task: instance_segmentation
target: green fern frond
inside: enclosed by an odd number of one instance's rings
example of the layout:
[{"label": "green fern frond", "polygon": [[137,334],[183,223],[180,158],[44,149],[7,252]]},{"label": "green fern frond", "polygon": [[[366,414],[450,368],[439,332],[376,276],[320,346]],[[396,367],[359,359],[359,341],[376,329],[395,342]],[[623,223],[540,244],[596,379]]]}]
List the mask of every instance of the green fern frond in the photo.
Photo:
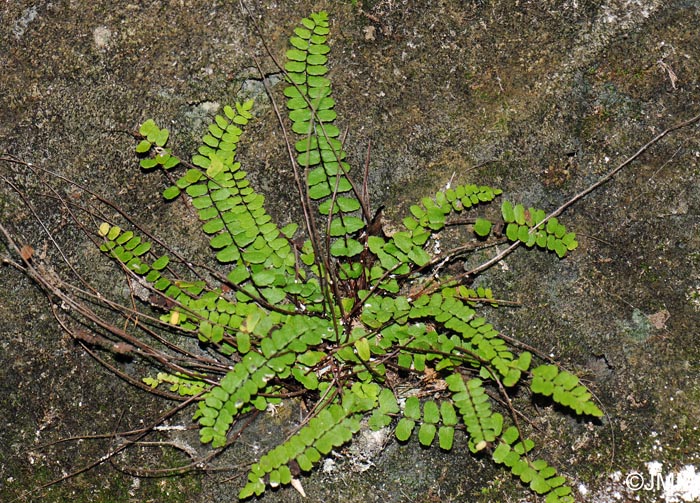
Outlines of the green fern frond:
[{"label": "green fern frond", "polygon": [[285,65],[287,80],[291,85],[284,90],[293,132],[301,137],[294,145],[297,154],[296,161],[305,172],[308,198],[319,204],[318,208],[322,215],[333,215],[329,222],[328,235],[334,239],[329,252],[336,257],[352,257],[358,255],[364,247],[351,235],[365,227],[365,220],[354,214],[362,207],[347,176],[351,166],[345,161],[346,155],[339,137],[340,131],[334,123],[336,116],[330,81],[326,76],[328,71],[326,54],[331,50],[325,42],[329,31],[327,12],[318,12],[304,19],[290,40],[291,47],[286,53],[288,61]]},{"label": "green fern frond", "polygon": [[541,365],[532,370],[533,378],[530,387],[533,392],[539,394],[546,396],[551,396],[554,401],[562,405],[570,408],[580,415],[588,415],[596,417],[602,417],[603,413],[595,404],[590,393],[587,388],[579,383],[578,377],[568,372],[561,370],[554,365]]},{"label": "green fern frond", "polygon": [[[420,205],[410,206],[411,215],[402,220],[406,230],[394,233],[391,237],[371,236],[368,240],[368,247],[377,258],[378,263],[371,275],[372,280],[385,279],[387,271],[394,275],[406,275],[412,270],[411,266],[423,267],[430,263],[431,258],[424,248],[431,235],[443,229],[450,214],[461,212],[477,204],[489,202],[502,192],[489,186],[461,185],[445,192],[438,192],[434,198],[423,198]],[[388,291],[397,292],[389,281],[388,288],[383,284],[377,285]],[[480,224],[478,229],[481,234],[484,230],[483,224]]]},{"label": "green fern frond", "polygon": [[248,477],[248,482],[239,494],[239,498],[244,499],[254,494],[259,496],[264,492],[266,485],[274,487],[291,483],[291,475],[290,464],[294,463],[302,471],[310,471],[317,462],[324,456],[329,454],[333,448],[337,448],[350,441],[353,435],[361,428],[361,416],[348,411],[339,404],[333,404],[320,411],[318,415],[310,420],[308,424],[287,440],[260,458],[258,462],[252,465]]},{"label": "green fern frond", "polygon": [[[249,351],[235,367],[223,377],[219,384],[205,394],[195,415],[200,425],[200,440],[204,443],[211,442],[213,447],[223,446],[226,441],[226,435],[235,417],[250,404],[261,411],[267,407],[267,399],[259,394],[273,378],[286,379],[292,374],[292,367],[297,361],[308,368],[319,362],[308,361],[315,356],[307,353],[307,347],[319,345],[324,334],[331,335],[332,329],[328,321],[320,318],[308,318],[292,315],[283,318],[275,313],[267,313],[263,319],[259,317],[253,326],[241,327],[241,332],[249,332],[260,337],[258,345],[260,352]],[[306,381],[307,388],[313,386],[312,381]]]},{"label": "green fern frond", "polygon": [[498,307],[498,301],[495,300],[493,292],[491,288],[479,287],[475,289],[469,288],[460,284],[456,290],[455,297],[467,303],[471,307],[473,308],[480,304],[488,305],[494,307]]},{"label": "green fern frond", "polygon": [[164,384],[169,384],[169,391],[176,392],[181,396],[194,396],[204,392],[207,386],[203,379],[194,378],[180,373],[170,374],[163,372],[158,372],[155,378],[149,377],[143,377],[142,382],[154,388]]},{"label": "green fern frond", "polygon": [[157,257],[149,262],[144,259],[147,255],[153,256],[153,254],[148,254],[152,247],[150,242],[142,241],[142,238],[131,231],[124,231],[118,226],[112,226],[105,222],[100,225],[98,234],[104,241],[100,248],[101,251],[107,253],[114,258],[123,264],[129,269],[141,276],[147,275],[150,271],[157,271],[150,276],[160,275],[159,271],[167,265],[168,258]]},{"label": "green fern frond", "polygon": [[[283,235],[264,208],[264,197],[251,188],[245,172],[240,169],[240,164],[234,160],[242,129],[252,117],[249,111],[254,102],[248,101],[242,104],[236,104],[236,110],[230,107],[224,107],[224,116],[216,115],[214,123],[209,126],[209,134],[205,135],[198,155],[193,156],[193,164],[206,171],[190,169],[176,182],[176,186],[185,190],[190,197],[203,225],[202,230],[210,236],[210,246],[217,251],[217,259],[224,263],[231,263],[234,267],[228,278],[233,284],[240,285],[249,280],[263,297],[272,303],[278,302],[284,297],[282,288],[286,283],[285,279],[292,272],[295,264],[294,257],[287,237]],[[270,277],[271,268],[278,273]]]},{"label": "green fern frond", "polygon": [[502,204],[502,214],[506,225],[506,235],[510,241],[519,241],[530,247],[534,246],[554,252],[562,259],[568,252],[577,248],[578,244],[575,233],[567,231],[566,227],[560,223],[555,217],[542,224],[546,217],[546,213],[542,210],[531,208],[527,210],[520,204],[514,206],[506,200]]},{"label": "green fern frond", "polygon": [[523,482],[529,485],[532,490],[538,494],[546,496],[546,503],[574,503],[571,488],[567,485],[564,477],[558,476],[556,470],[541,459],[530,461],[526,454],[534,447],[534,443],[528,439],[518,441],[520,437],[517,428],[511,426],[502,435],[496,448],[492,453],[492,457],[495,462],[506,466]]},{"label": "green fern frond", "polygon": [[[303,19],[292,36],[284,68],[288,85],[284,90],[291,129],[297,136],[291,147],[302,209],[316,208],[325,224],[317,228],[316,220],[306,219],[305,235],[298,236],[296,223],[279,228],[267,213],[264,196],[253,189],[236,156],[243,129],[252,118],[252,100],[225,107],[212,120],[191,163],[181,161],[166,147],[170,133],[149,119],[140,127],[141,140],[136,147],[143,169],[183,165],[184,173],[162,194],[167,201],[184,195],[195,209],[217,261],[229,270],[224,275],[159,253],[136,233],[105,223],[100,226],[101,250],[128,269],[162,301],[162,321],[197,339],[218,357],[228,371],[196,378],[164,373],[143,379],[150,386],[170,385],[170,390],[185,395],[202,394],[193,418],[198,423],[201,442],[225,447],[232,424],[243,413],[281,401],[273,396],[292,391],[313,402],[314,418],[254,463],[239,497],[246,498],[292,481],[299,473],[311,471],[321,458],[349,441],[365,420],[373,431],[394,425],[396,439],[407,442],[416,431],[419,444],[450,450],[462,422],[468,434],[468,447],[473,454],[493,449],[493,458],[549,501],[571,502],[571,490],[546,462],[528,460],[534,442],[520,439],[519,429],[505,425],[498,403],[485,392],[488,385],[504,395],[531,376],[530,391],[546,396],[582,415],[603,415],[576,376],[548,364],[531,369],[532,353],[515,351],[476,308],[498,305],[490,288],[463,286],[460,275],[450,276],[443,264],[454,260],[454,253],[435,255],[427,244],[449,225],[465,222],[472,226],[474,243],[489,237],[496,225],[482,216],[458,219],[453,217],[493,201],[502,191],[494,187],[463,184],[437,193],[410,207],[402,228],[389,236],[368,227],[368,204],[353,185],[346,151],[341,141],[328,72],[328,15],[321,11]],[[505,202],[501,206],[507,239],[554,252],[561,257],[578,246],[574,234],[542,211]],[[424,399],[409,395],[404,401],[394,392],[396,376],[418,382],[431,378],[448,386]],[[200,277],[190,280],[177,277],[188,268]]]},{"label": "green fern frond", "polygon": [[[527,369],[530,360],[518,360],[492,325],[486,322],[484,318],[475,318],[468,323],[472,331],[465,347],[478,356],[481,360],[489,363],[490,367],[497,371],[505,386],[513,386],[519,382],[523,368]],[[481,366],[481,377],[490,377],[487,367]],[[525,352],[520,356],[529,354]]]},{"label": "green fern frond", "polygon": [[[163,320],[173,325],[182,325],[185,321],[188,314],[196,316],[194,312],[188,309],[189,304],[207,287],[203,281],[187,282],[176,279],[169,275],[164,274],[170,262],[170,258],[166,255],[157,255],[152,249],[152,243],[144,240],[132,231],[122,229],[118,226],[113,226],[107,223],[101,223],[97,234],[102,238],[103,242],[100,246],[100,250],[119,262],[135,274],[141,277],[144,284],[150,285],[153,290],[159,292],[172,303],[178,304],[168,315],[164,315]],[[193,329],[194,325],[189,325],[183,328]]]},{"label": "green fern frond", "polygon": [[150,154],[140,161],[140,166],[144,169],[151,169],[160,165],[163,169],[170,169],[178,165],[181,161],[176,156],[172,155],[170,149],[165,148],[170,132],[166,129],[160,129],[151,118],[142,124],[138,132],[143,138],[136,148],[137,154]]},{"label": "green fern frond", "polygon": [[452,399],[457,408],[470,436],[469,441],[469,447],[472,452],[477,452],[482,450],[500,435],[503,424],[503,417],[498,413],[492,412],[490,400],[483,386],[483,380],[476,378],[469,379],[466,383],[460,374],[454,373],[445,379],[452,394]]},{"label": "green fern frond", "polygon": [[[489,371],[483,364],[486,363],[498,373],[505,386],[513,386],[520,380],[522,372],[528,370],[531,356],[526,351],[516,358],[503,339],[498,336],[498,332],[483,318],[475,316],[475,311],[458,297],[461,289],[445,288],[438,292],[420,297],[413,303],[413,307],[407,315],[411,318],[424,318],[440,323],[448,333],[458,335],[458,341],[451,338],[440,340],[437,334],[426,339],[427,333],[415,338],[407,347],[426,350],[429,359],[441,360],[438,366],[439,370],[451,367],[462,361],[482,370],[482,377],[491,378]],[[430,354],[430,349],[438,350],[440,353]],[[451,353],[451,357],[442,356],[446,353]],[[415,358],[410,362],[415,365]]]},{"label": "green fern frond", "polygon": [[252,466],[248,475],[248,482],[239,494],[239,498],[243,499],[254,495],[260,496],[268,485],[274,487],[290,483],[292,478],[291,466],[307,473],[324,456],[330,454],[331,450],[349,442],[354,434],[360,430],[363,413],[375,407],[377,403],[379,390],[376,384],[364,386],[356,385],[346,392],[341,403],[333,403],[325,407],[302,428],[283,443],[264,455]]},{"label": "green fern frond", "polygon": [[200,440],[204,443],[211,442],[213,447],[220,447],[226,444],[226,436],[234,418],[251,404],[260,410],[264,410],[268,404],[265,398],[258,396],[258,392],[266,387],[267,383],[275,376],[275,371],[268,367],[263,356],[254,352],[249,352],[232,370],[223,377],[218,385],[214,387],[203,397],[193,418],[200,423]]},{"label": "green fern frond", "polygon": [[439,231],[444,228],[448,215],[454,212],[459,213],[476,205],[490,202],[503,191],[487,186],[479,186],[468,184],[451,188],[444,192],[438,192],[434,198],[424,197],[419,205],[410,206],[412,217],[405,218],[403,223],[411,232],[414,239],[421,239],[426,233]]}]

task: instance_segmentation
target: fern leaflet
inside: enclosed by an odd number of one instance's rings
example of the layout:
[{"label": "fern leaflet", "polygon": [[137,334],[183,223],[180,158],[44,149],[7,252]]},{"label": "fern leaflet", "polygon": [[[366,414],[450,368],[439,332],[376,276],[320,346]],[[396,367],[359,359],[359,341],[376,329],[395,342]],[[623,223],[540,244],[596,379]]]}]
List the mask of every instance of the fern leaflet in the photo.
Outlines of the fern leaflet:
[{"label": "fern leaflet", "polygon": [[483,380],[476,378],[470,379],[465,383],[461,375],[454,373],[445,379],[452,394],[452,398],[470,435],[469,442],[469,447],[472,452],[477,452],[487,447],[488,443],[492,442],[500,435],[503,423],[503,417],[498,413],[492,411],[489,398],[483,387]]}]

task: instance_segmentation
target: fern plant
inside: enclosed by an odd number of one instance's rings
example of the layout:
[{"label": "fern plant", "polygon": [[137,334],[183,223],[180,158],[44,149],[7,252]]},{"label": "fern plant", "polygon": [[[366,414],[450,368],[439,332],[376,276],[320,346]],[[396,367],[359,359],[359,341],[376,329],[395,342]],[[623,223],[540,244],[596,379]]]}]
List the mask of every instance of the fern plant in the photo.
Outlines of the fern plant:
[{"label": "fern plant", "polygon": [[[165,386],[182,395],[201,395],[194,415],[201,441],[220,449],[228,444],[227,434],[236,420],[252,410],[262,411],[289,392],[302,397],[311,412],[295,433],[251,464],[247,480],[239,492],[240,499],[262,494],[267,488],[291,483],[338,447],[350,442],[365,420],[375,430],[392,426],[398,441],[409,441],[415,434],[420,445],[452,450],[457,435],[466,435],[471,453],[490,456],[549,502],[573,502],[571,487],[546,461],[533,457],[534,442],[526,437],[511,407],[501,407],[491,398],[495,391],[509,405],[508,391],[523,385],[567,408],[575,415],[598,417],[603,415],[577,377],[551,364],[534,365],[531,352],[516,352],[477,311],[480,305],[497,305],[490,288],[470,289],[460,276],[445,275],[440,267],[458,253],[431,254],[429,243],[459,214],[476,213],[470,224],[477,240],[519,243],[556,253],[561,259],[577,246],[575,234],[545,212],[504,201],[501,205],[503,236],[496,235],[494,223],[477,211],[502,194],[498,188],[464,184],[422,199],[403,220],[401,229],[389,236],[373,227],[369,203],[350,176],[351,168],[340,136],[328,72],[328,17],[324,11],[305,17],[294,31],[286,57],[286,110],[296,140],[289,145],[304,222],[301,227],[293,223],[280,229],[266,211],[264,196],[253,189],[235,154],[244,128],[252,118],[252,101],[224,107],[211,124],[191,162],[183,161],[167,148],[168,132],[149,119],[140,128],[141,141],[136,148],[142,169],[184,167],[184,171],[163,194],[166,201],[185,197],[196,211],[217,262],[226,266],[225,275],[212,266],[206,275],[184,280],[173,266],[183,261],[156,252],[156,247],[133,232],[105,222],[100,228],[101,248],[162,298],[163,321],[195,336],[231,369],[223,375],[203,370],[158,374],[143,380],[151,387]],[[414,382],[427,374],[444,384],[441,391],[421,400],[414,394],[402,394],[397,381]]]}]

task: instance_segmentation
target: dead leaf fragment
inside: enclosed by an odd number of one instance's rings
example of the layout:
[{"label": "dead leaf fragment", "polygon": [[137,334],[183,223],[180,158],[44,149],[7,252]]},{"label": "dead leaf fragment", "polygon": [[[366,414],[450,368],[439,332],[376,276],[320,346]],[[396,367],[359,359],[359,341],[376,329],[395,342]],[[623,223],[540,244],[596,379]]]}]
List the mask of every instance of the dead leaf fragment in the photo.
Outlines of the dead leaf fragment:
[{"label": "dead leaf fragment", "polygon": [[652,314],[647,316],[648,320],[655,329],[661,330],[666,328],[666,323],[670,317],[669,310],[664,309]]},{"label": "dead leaf fragment", "polygon": [[34,254],[34,250],[32,246],[26,244],[21,247],[20,252],[21,256],[24,261],[28,261],[32,258]]}]

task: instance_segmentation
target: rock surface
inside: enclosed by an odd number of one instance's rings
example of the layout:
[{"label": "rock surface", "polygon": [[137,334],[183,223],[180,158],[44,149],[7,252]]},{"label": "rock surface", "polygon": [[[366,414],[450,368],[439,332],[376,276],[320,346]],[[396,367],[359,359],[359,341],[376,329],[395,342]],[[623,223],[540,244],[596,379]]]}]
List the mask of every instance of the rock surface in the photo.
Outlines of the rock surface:
[{"label": "rock surface", "polygon": [[[295,2],[247,2],[273,55],[282,56],[291,26],[313,9],[326,8],[332,17],[332,77],[341,125],[349,129],[348,150],[360,167],[371,140],[370,185],[376,202],[386,203],[389,217],[398,218],[416,198],[429,195],[453,180],[502,186],[508,198],[551,211],[619,165],[659,132],[700,112],[700,46],[697,42],[700,3],[692,0],[544,0],[540,2],[365,0],[363,13],[349,2],[303,1]],[[484,278],[500,296],[520,301],[523,307],[487,313],[505,333],[542,350],[585,378],[608,414],[602,424],[587,424],[544,406],[533,418],[549,443],[542,445],[543,455],[573,481],[581,501],[700,501],[700,450],[700,141],[698,124],[674,131],[625,168],[615,178],[566,211],[562,219],[579,235],[580,248],[563,262],[550,255],[519,250]],[[255,66],[254,55],[267,75],[278,73],[237,2],[175,0],[147,2],[5,2],[0,13],[0,90],[0,151],[72,179],[109,198],[180,250],[208,257],[205,243],[190,239],[197,225],[157,196],[166,183],[159,175],[138,173],[130,133],[149,116],[169,128],[178,152],[191,152],[210,114],[237,97],[258,96],[257,116],[241,154],[256,187],[266,194],[270,211],[282,223],[295,216],[281,136]],[[139,477],[128,468],[176,466],[180,458],[168,447],[133,448],[124,456],[43,490],[37,487],[96,461],[121,443],[111,433],[143,427],[168,405],[116,378],[59,330],[47,299],[29,279],[7,266],[0,268],[0,403],[4,412],[0,430],[0,500],[5,501],[169,501],[206,502],[232,499],[240,484],[234,467],[277,438],[284,421],[273,417],[217,465],[230,471],[165,478]],[[308,501],[522,501],[533,496],[486,459],[389,442],[366,471],[351,472],[340,458],[303,479]],[[112,270],[81,231],[65,226],[69,220],[42,193],[49,177],[33,175],[20,165],[1,162],[0,221],[49,263],[61,263],[41,227],[7,182],[21,188],[80,273],[109,289]],[[636,490],[640,476],[648,484],[680,472],[691,475],[687,484]],[[302,501],[292,488],[268,492],[263,501]],[[57,184],[62,195],[78,203],[90,199],[86,191]],[[172,438],[202,452],[194,431]],[[107,437],[52,444],[68,437],[99,434]],[[172,425],[188,425],[185,415],[172,420]],[[298,414],[292,407],[278,414]]]}]

